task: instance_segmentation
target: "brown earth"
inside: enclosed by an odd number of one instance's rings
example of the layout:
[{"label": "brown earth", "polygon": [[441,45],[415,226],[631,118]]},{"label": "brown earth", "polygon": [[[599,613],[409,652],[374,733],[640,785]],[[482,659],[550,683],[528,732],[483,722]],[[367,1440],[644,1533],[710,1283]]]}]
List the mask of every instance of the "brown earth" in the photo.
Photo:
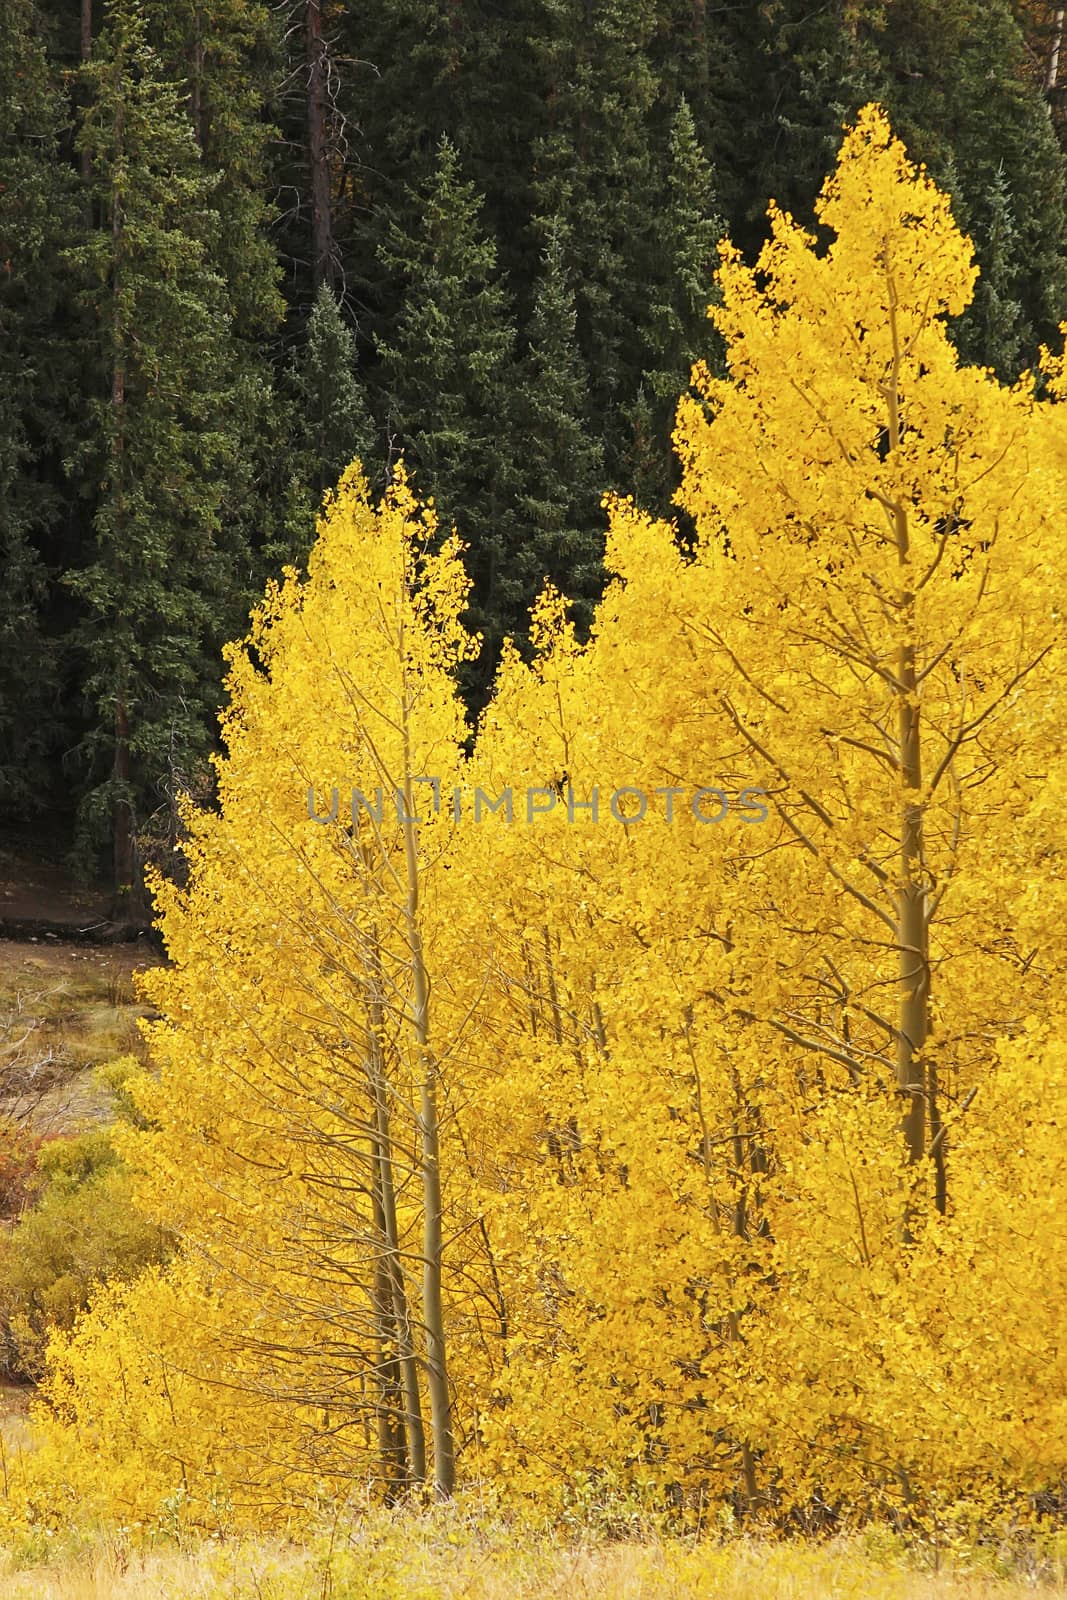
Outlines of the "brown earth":
[{"label": "brown earth", "polygon": [[0,1124],[16,1122],[44,1135],[69,1132],[107,1118],[110,1104],[108,1092],[95,1083],[91,1069],[125,1054],[144,1052],[137,1019],[151,1015],[134,991],[134,974],[159,962],[155,950],[133,944],[97,945],[45,940],[20,942],[0,940]]}]

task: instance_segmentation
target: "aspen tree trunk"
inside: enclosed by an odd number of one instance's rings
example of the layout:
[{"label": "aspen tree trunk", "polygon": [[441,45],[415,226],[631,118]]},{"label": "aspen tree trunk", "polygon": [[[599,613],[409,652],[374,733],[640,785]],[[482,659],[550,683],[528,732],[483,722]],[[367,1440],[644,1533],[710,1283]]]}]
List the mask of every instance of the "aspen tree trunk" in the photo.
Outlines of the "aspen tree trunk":
[{"label": "aspen tree trunk", "polygon": [[307,0],[306,19],[307,65],[307,116],[311,185],[312,269],[314,289],[318,289],[323,282],[333,282],[333,248],[329,167],[326,132],[327,118],[327,71],[321,0]]},{"label": "aspen tree trunk", "polygon": [[378,1187],[382,1211],[382,1233],[385,1250],[384,1257],[404,1400],[404,1419],[408,1461],[413,1483],[424,1483],[426,1476],[425,1433],[417,1362],[400,1254],[393,1165],[393,1150],[386,1079],[381,1051],[383,1012],[380,998],[381,988],[375,957],[375,995],[371,1007],[372,1026],[369,1047],[375,1120]]},{"label": "aspen tree trunk", "polygon": [[[929,979],[926,895],[923,886],[923,816],[921,804],[906,796],[919,790],[922,781],[920,715],[915,699],[916,684],[914,643],[908,642],[901,646],[898,673],[901,686],[898,709],[901,776],[907,793],[903,803],[901,850],[901,877],[898,902],[898,952],[901,993],[897,1047],[897,1082],[901,1093],[907,1096],[903,1125],[910,1161],[920,1161],[924,1152],[926,1109],[926,1088],[923,1054],[928,1032]],[[914,597],[906,595],[909,611]]]},{"label": "aspen tree trunk", "polygon": [[1057,8],[1054,15],[1052,40],[1045,86],[1046,92],[1050,93],[1058,87],[1058,77],[1059,61],[1062,45],[1064,26],[1065,12],[1066,8]]},{"label": "aspen tree trunk", "polygon": [[[685,1013],[685,1033],[688,1051],[693,1069],[697,1116],[701,1132],[701,1155],[703,1171],[708,1193],[708,1212],[716,1238],[722,1236],[722,1224],[714,1190],[712,1145],[704,1108],[701,1074],[692,1037],[693,1012],[688,1006]],[[742,1438],[739,1447],[742,1474],[748,1508],[755,1508],[758,1500],[758,1485],[755,1468],[755,1461],[749,1441]],[[727,1313],[728,1341],[736,1346],[744,1342],[736,1310],[731,1307]]]},{"label": "aspen tree trunk", "polygon": [[[377,1377],[378,1399],[376,1410],[378,1450],[388,1503],[396,1503],[410,1482],[410,1471],[405,1427],[403,1386],[398,1351],[398,1333],[394,1311],[388,1261],[382,1252],[376,1262],[373,1294],[379,1350]],[[379,1180],[376,1175],[372,1182],[373,1211],[376,1230],[384,1239],[385,1221]]]},{"label": "aspen tree trunk", "polygon": [[[917,691],[915,624],[915,597],[907,571],[910,561],[910,538],[906,506],[898,502],[893,509],[898,562],[904,576],[904,587],[899,604],[900,630],[896,677],[899,773],[902,790],[900,872],[897,899],[897,940],[900,995],[896,1061],[897,1088],[906,1101],[902,1124],[910,1161],[915,1164],[924,1154],[927,1092],[923,1054],[929,1030],[929,967],[927,897],[924,885],[924,815],[919,797],[922,781],[921,719]],[[890,272],[890,314],[894,356],[891,374],[885,390],[888,407],[888,440],[891,453],[900,448],[899,379],[901,356],[896,315],[896,299]]]},{"label": "aspen tree trunk", "polygon": [[420,1107],[419,1111],[424,1221],[423,1256],[423,1316],[425,1325],[427,1382],[429,1392],[434,1461],[434,1486],[438,1498],[450,1498],[455,1485],[455,1455],[449,1390],[442,1285],[443,1211],[440,1163],[438,1068],[430,1043],[429,984],[422,941],[419,911],[419,872],[411,772],[410,725],[411,702],[405,663],[402,712],[404,775],[404,811],[403,828],[407,884],[405,916],[412,977],[412,1020],[420,1066]]}]

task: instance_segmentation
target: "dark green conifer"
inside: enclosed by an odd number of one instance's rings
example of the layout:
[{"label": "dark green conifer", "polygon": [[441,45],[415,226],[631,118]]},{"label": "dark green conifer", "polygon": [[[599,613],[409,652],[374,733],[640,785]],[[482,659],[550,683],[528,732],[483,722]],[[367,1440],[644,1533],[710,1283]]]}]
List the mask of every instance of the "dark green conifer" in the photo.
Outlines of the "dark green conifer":
[{"label": "dark green conifer", "polygon": [[515,545],[514,507],[517,482],[514,449],[501,422],[507,417],[514,366],[515,333],[506,292],[498,274],[495,245],[481,226],[481,196],[462,176],[456,147],[445,137],[440,142],[436,170],[405,211],[420,216],[414,233],[399,221],[392,222],[381,249],[382,263],[406,288],[392,335],[380,342],[381,381],[390,437],[405,457],[419,492],[433,495],[444,530],[456,523],[469,548],[468,565],[475,585],[471,609],[473,625],[484,633],[483,663],[492,659],[506,630],[508,558]]},{"label": "dark green conifer", "polygon": [[0,10],[0,815],[29,815],[54,797],[56,748],[64,732],[62,651],[51,601],[51,576],[69,503],[59,464],[68,442],[75,372],[59,252],[80,225],[72,171],[59,159],[65,112],[57,86],[50,76],[44,48],[45,20],[33,0],[7,0]]},{"label": "dark green conifer", "polygon": [[333,291],[325,283],[319,288],[302,347],[289,366],[285,391],[291,423],[291,477],[286,558],[307,553],[314,535],[315,520],[326,490],[333,486],[354,457],[359,456],[372,488],[381,488],[376,431],[359,377],[356,338]]},{"label": "dark green conifer", "polygon": [[84,245],[68,253],[96,323],[100,389],[89,410],[94,432],[76,465],[96,496],[87,560],[67,576],[85,611],[76,636],[92,720],[82,748],[90,769],[81,820],[87,829],[108,822],[117,902],[127,908],[138,887],[138,836],[152,816],[168,815],[176,789],[193,780],[211,738],[220,692],[219,646],[241,626],[252,572],[247,545],[224,513],[226,487],[240,466],[242,388],[226,282],[214,265],[220,222],[214,203],[218,181],[204,170],[180,85],[166,78],[136,0],[113,0],[86,74],[91,94],[78,141],[88,155],[93,193],[102,225]]},{"label": "dark green conifer", "polygon": [[510,555],[507,587],[502,596],[503,621],[524,630],[527,610],[547,579],[576,602],[573,615],[580,626],[587,624],[602,587],[604,465],[602,447],[590,427],[588,379],[577,343],[574,292],[567,274],[562,224],[555,220],[550,227],[528,327],[527,347],[518,371],[511,448],[519,449],[522,480],[518,502],[519,540]]}]

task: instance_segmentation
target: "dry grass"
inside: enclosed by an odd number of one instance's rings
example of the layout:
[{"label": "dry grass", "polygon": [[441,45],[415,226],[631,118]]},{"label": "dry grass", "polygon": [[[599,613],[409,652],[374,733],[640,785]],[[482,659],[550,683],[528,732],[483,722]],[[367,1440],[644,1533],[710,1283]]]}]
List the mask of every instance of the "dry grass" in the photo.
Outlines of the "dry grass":
[{"label": "dry grass", "polygon": [[263,1541],[133,1553],[114,1541],[57,1563],[0,1576],[0,1600],[320,1600],[1022,1600],[1023,1595],[1067,1596],[1065,1575],[1039,1583],[1036,1575],[999,1578],[975,1570],[974,1558],[939,1574],[921,1571],[891,1544],[866,1539],[815,1546],[738,1540],[695,1547],[681,1542],[615,1543],[586,1540],[569,1547],[440,1515],[383,1520],[374,1516],[332,1543],[303,1548]]},{"label": "dry grass", "polygon": [[131,946],[82,946],[58,943],[0,942],[0,1114],[4,1121],[22,1123],[42,1134],[66,1133],[104,1119],[110,1114],[107,1094],[91,1082],[91,1068],[142,1047],[136,1019],[146,1014],[133,992],[134,973],[154,961],[154,955]]}]

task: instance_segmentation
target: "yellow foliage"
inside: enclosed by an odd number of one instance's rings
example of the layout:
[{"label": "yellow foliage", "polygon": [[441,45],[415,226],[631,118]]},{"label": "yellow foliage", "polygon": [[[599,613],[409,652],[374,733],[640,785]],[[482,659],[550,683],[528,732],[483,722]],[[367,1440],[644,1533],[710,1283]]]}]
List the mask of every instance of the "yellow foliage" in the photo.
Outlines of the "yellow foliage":
[{"label": "yellow foliage", "polygon": [[[697,551],[622,498],[608,503],[610,588],[581,649],[553,592],[536,609],[534,663],[508,651],[471,757],[450,674],[474,647],[458,623],[466,589],[454,538],[431,555],[432,522],[400,483],[375,509],[354,469],[326,508],[306,584],[291,575],[269,594],[246,649],[233,652],[219,816],[191,816],[190,889],[158,888],[173,970],[152,979],[158,1083],[137,1091],[150,1129],[123,1135],[144,1208],[182,1231],[181,1265],[113,1293],[54,1352],[50,1437],[34,1494],[95,1495],[102,1510],[150,1520],[180,1493],[196,1522],[285,1517],[355,1479],[395,1491],[405,1326],[420,1387],[435,1363],[427,1287],[426,1067],[437,1094],[451,1418],[468,1472],[562,1514],[576,1496],[619,1490],[697,1517],[721,1505],[812,1525],[888,1514],[917,1529],[1054,1511],[1067,1473],[1063,927],[1064,538],[1067,462],[1061,368],[1049,357],[1051,399],[958,364],[945,324],[970,298],[975,267],[942,195],[911,165],[875,107],[850,132],[817,209],[828,249],[779,212],[755,269],[725,248],[714,318],[728,345],[728,380],[697,370],[675,434]],[[434,777],[420,793],[416,852],[388,793]],[[474,812],[477,790],[513,793],[514,815]],[[381,820],[347,799],[386,786]],[[418,971],[429,979],[428,1037],[419,1032]]]}]

